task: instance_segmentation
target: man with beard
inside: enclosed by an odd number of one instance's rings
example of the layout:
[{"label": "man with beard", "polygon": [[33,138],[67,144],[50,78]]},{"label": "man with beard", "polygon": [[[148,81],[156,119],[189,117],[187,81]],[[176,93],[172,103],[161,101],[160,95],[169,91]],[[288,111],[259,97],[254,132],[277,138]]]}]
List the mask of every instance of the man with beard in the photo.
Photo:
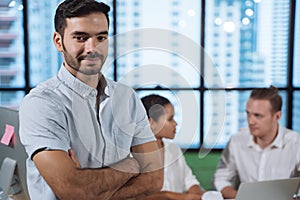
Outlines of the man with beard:
[{"label": "man with beard", "polygon": [[23,100],[20,107],[20,138],[28,154],[27,165],[27,177],[28,187],[31,199],[44,200],[61,199],[140,199],[160,190],[163,182],[163,176],[162,165],[155,139],[149,125],[147,116],[139,98],[131,88],[108,79],[100,72],[108,53],[108,34],[109,22],[108,13],[110,9],[106,4],[91,0],[66,0],[58,6],[55,16],[55,32],[53,38],[56,48],[63,54],[63,63],[57,75],[34,88]]},{"label": "man with beard", "polygon": [[237,193],[233,181],[239,180],[239,182],[252,182],[276,179],[282,179],[299,176],[300,174],[300,134],[278,124],[281,116],[282,99],[278,92],[277,88],[272,86],[269,88],[259,88],[252,91],[246,106],[248,129],[242,130],[239,133],[232,136],[227,146],[223,151],[220,161],[214,176],[214,187],[221,192],[224,198],[230,199],[234,199]]}]

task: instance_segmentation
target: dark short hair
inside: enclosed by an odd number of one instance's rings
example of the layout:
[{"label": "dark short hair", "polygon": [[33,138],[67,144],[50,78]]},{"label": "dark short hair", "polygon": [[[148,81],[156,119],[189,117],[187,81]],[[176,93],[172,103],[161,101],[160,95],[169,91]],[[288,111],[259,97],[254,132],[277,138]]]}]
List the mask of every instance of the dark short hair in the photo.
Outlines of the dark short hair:
[{"label": "dark short hair", "polygon": [[98,2],[94,0],[66,0],[61,3],[58,6],[56,10],[54,21],[55,27],[55,31],[56,31],[62,36],[64,35],[64,31],[66,27],[66,20],[67,18],[80,17],[88,15],[92,13],[103,13],[106,17],[109,26],[109,19],[108,12],[110,11],[110,7],[104,3],[102,2]]},{"label": "dark short hair", "polygon": [[166,98],[159,95],[153,94],[152,94],[141,98],[141,100],[142,102],[146,110],[146,111],[148,118],[152,118],[155,121],[157,121],[160,116],[165,113],[164,109],[163,108],[166,104],[170,104],[170,101]]},{"label": "dark short hair", "polygon": [[282,103],[282,97],[279,95],[278,90],[277,88],[271,85],[269,88],[259,88],[253,89],[250,95],[250,98],[254,99],[263,100],[267,100],[270,102],[272,109],[271,111],[275,113],[275,112],[280,111],[281,111]]}]

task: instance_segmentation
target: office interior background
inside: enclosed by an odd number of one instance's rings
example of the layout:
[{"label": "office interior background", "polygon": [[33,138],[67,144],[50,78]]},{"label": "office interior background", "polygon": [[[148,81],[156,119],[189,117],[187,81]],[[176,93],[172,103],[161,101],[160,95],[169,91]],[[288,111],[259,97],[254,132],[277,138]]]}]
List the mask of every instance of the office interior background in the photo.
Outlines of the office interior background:
[{"label": "office interior background", "polygon": [[[232,135],[242,128],[247,127],[245,108],[251,89],[273,85],[279,88],[283,101],[281,124],[300,132],[300,2],[295,0],[107,0],[103,2],[111,6],[110,19],[110,48],[108,57],[102,72],[109,78],[126,84],[134,88],[140,97],[153,93],[160,94],[170,99],[175,107],[175,118],[178,123],[177,134],[173,141],[185,149],[196,150],[202,149],[223,149]],[[0,106],[18,109],[21,99],[37,84],[55,75],[61,66],[62,58],[53,45],[52,38],[54,30],[53,18],[56,7],[61,0],[0,0]]]}]

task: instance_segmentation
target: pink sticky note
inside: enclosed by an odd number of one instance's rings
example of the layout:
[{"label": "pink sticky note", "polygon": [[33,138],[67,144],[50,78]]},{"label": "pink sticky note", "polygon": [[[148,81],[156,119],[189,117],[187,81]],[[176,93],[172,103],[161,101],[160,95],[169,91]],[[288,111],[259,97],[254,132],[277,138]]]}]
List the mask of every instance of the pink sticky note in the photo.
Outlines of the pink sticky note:
[{"label": "pink sticky note", "polygon": [[6,124],[5,132],[4,133],[2,137],[1,142],[2,143],[6,145],[10,145],[9,144],[14,134],[14,126],[13,126]]}]

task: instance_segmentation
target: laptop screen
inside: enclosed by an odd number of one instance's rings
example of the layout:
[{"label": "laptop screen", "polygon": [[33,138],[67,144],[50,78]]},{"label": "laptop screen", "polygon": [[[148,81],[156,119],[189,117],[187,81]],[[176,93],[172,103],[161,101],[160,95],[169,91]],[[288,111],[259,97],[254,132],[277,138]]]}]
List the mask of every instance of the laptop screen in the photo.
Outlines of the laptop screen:
[{"label": "laptop screen", "polygon": [[241,183],[238,190],[236,198],[236,200],[288,200],[292,200],[294,195],[298,192],[298,188],[300,180],[300,176],[296,178],[282,179],[256,182],[246,183]]}]

